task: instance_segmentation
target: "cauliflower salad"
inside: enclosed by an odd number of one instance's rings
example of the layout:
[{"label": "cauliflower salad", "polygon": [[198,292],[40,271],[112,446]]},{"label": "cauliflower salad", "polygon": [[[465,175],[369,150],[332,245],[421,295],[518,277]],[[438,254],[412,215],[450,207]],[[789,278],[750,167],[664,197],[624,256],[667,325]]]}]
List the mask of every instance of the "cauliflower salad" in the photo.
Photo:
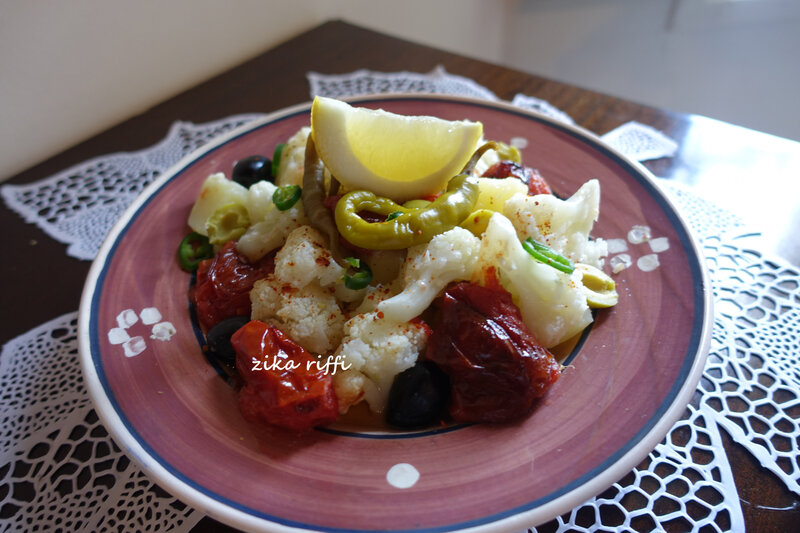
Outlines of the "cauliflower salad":
[{"label": "cauliflower salad", "polygon": [[543,176],[521,162],[519,152],[504,143],[480,140],[461,172],[436,194],[397,202],[364,190],[349,190],[317,153],[311,127],[303,127],[267,157],[254,155],[238,161],[231,174],[217,173],[207,177],[188,217],[190,232],[178,252],[184,269],[197,271],[190,293],[211,354],[230,367],[236,378],[241,413],[249,420],[301,431],[331,423],[362,402],[391,426],[410,430],[449,422],[509,422],[525,417],[562,371],[551,350],[577,336],[593,321],[593,309],[616,304],[615,283],[601,270],[607,251],[605,241],[590,236],[599,214],[600,184],[591,178],[565,199],[555,196]]}]

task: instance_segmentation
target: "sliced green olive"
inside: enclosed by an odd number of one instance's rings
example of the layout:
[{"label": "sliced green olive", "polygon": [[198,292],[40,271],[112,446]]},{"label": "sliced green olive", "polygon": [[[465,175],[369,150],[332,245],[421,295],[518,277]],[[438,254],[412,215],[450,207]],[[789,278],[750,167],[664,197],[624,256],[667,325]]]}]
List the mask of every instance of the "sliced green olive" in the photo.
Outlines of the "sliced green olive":
[{"label": "sliced green olive", "polygon": [[616,291],[614,280],[604,272],[597,268],[586,264],[578,263],[574,267],[582,273],[582,281],[587,300],[589,307],[596,308],[607,308],[616,305],[618,301],[618,295]]},{"label": "sliced green olive", "polygon": [[501,142],[497,142],[497,146],[495,149],[497,155],[500,160],[512,161],[516,163],[521,163],[522,158],[520,153],[518,149],[511,145]]},{"label": "sliced green olive", "polygon": [[217,246],[221,245],[231,240],[238,240],[245,232],[250,224],[248,212],[244,206],[240,204],[227,204],[217,209],[209,218],[206,224],[209,240],[212,245]]}]

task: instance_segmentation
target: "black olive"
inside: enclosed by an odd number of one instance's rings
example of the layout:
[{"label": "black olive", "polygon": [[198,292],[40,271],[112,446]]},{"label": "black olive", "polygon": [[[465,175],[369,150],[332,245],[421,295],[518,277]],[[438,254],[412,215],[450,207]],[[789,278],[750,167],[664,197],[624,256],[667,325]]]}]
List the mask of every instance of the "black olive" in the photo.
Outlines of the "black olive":
[{"label": "black olive", "polygon": [[402,372],[395,377],[389,394],[386,412],[386,419],[389,424],[396,427],[406,429],[417,429],[427,427],[441,420],[450,395],[450,386],[448,377],[433,363],[428,361],[423,361]]},{"label": "black olive", "polygon": [[274,181],[272,174],[272,165],[271,160],[263,156],[257,155],[253,155],[237,161],[233,168],[232,175],[232,180],[248,188],[255,183],[264,180],[272,182]]},{"label": "black olive", "polygon": [[206,342],[209,352],[218,360],[222,363],[232,367],[235,366],[236,353],[231,343],[231,336],[251,319],[247,316],[237,316],[223,320],[211,328],[206,337]]}]

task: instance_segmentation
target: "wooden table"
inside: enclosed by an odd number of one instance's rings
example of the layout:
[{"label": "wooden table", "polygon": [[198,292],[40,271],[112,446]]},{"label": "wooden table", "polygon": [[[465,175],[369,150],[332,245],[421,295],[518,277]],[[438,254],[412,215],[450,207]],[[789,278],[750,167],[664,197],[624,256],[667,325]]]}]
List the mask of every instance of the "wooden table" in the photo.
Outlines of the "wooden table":
[{"label": "wooden table", "polygon": [[[580,125],[601,135],[632,119],[661,130],[680,144],[677,156],[646,163],[656,176],[682,181],[700,194],[711,194],[716,204],[741,213],[748,220],[764,226],[764,248],[799,265],[798,239],[790,238],[800,230],[800,206],[796,197],[800,189],[800,144],[713,120],[661,110],[379,34],[336,20],[315,28],[31,168],[8,181],[17,184],[34,182],[90,158],[118,151],[145,149],[162,139],[175,119],[201,123],[240,113],[267,112],[310,100],[306,72],[345,73],[361,68],[385,71],[429,72],[441,64],[448,72],[470,78],[507,100],[520,93],[544,99],[573,118]],[[0,223],[6,255],[0,265],[3,286],[5,317],[1,327],[0,344],[53,318],[78,309],[80,295],[90,263],[69,257],[63,246],[4,206],[0,210]],[[794,531],[800,522],[800,498],[785,489],[783,485],[723,432],[726,448],[738,489],[748,531]],[[225,531],[230,529],[205,518],[195,531]]]}]

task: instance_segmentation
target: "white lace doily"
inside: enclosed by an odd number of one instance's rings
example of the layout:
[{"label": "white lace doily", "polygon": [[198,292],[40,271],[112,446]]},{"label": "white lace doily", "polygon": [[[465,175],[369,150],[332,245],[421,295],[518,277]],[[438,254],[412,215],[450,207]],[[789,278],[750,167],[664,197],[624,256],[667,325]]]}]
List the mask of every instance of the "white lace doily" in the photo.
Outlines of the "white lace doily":
[{"label": "white lace doily", "polygon": [[307,74],[312,99],[316,95],[334,98],[366,94],[393,93],[417,93],[448,94],[490,100],[499,100],[494,93],[470,79],[448,73],[440,66],[429,73],[397,72],[387,73],[377,72],[364,69],[345,74],[330,75],[313,72]]},{"label": "white lace doily", "polygon": [[28,222],[37,224],[43,231],[56,240],[69,245],[67,253],[79,259],[92,260],[113,224],[138,194],[159,175],[182,158],[219,135],[263,115],[253,114],[236,116],[200,125],[184,122],[175,122],[164,140],[142,151],[118,153],[98,157],[67,169],[41,181],[28,185],[3,185],[0,192],[9,207],[17,212]]},{"label": "white lace doily", "polygon": [[[742,531],[743,519],[736,488],[719,433],[720,426],[794,492],[800,494],[800,364],[800,274],[797,269],[757,252],[739,218],[696,196],[687,189],[659,180],[701,241],[713,282],[716,309],[714,335],[708,362],[694,401],[664,440],[636,469],[603,493],[535,531],[624,531],[673,527],[687,531]],[[4,345],[0,357],[0,390],[3,394],[0,469],[0,525],[5,530],[27,530],[35,524],[44,530],[141,531],[188,531],[202,516],[158,488],[122,454],[98,421],[82,384],[75,334],[76,313],[70,313],[30,331]],[[105,234],[136,193],[185,154],[219,134],[262,115],[242,115],[200,125],[177,122],[162,143],[140,152],[105,155],[28,186],[3,186],[2,193],[8,205],[56,239],[70,244],[69,254],[84,259],[93,258]],[[440,92],[497,99],[491,92],[470,81],[438,69],[430,74],[357,72],[339,77],[308,73],[312,94],[342,95],[401,91]],[[640,160],[674,154],[675,143],[653,129],[633,123],[609,133],[605,139],[624,153]],[[571,119],[542,100],[518,95],[513,103],[542,111],[568,123]]]},{"label": "white lace doily", "polygon": [[189,531],[203,516],[159,488],[116,446],[97,417],[83,383],[77,343],[77,311],[46,323],[7,343],[0,354],[0,419],[2,460],[0,464],[0,528],[4,531],[61,531],[126,532]]}]

